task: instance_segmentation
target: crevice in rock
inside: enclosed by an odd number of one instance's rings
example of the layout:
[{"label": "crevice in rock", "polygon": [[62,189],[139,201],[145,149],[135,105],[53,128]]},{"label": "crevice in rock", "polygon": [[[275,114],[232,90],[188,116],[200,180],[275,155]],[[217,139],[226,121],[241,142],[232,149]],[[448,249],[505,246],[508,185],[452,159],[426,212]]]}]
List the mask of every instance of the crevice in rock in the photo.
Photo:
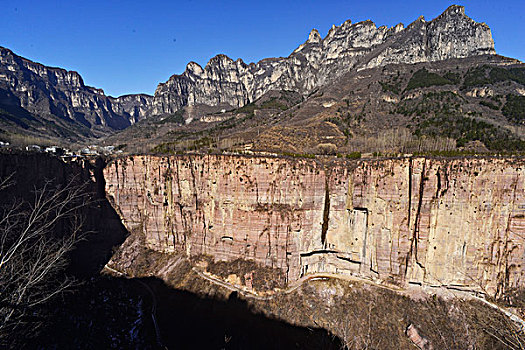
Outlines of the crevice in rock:
[{"label": "crevice in rock", "polygon": [[418,259],[418,248],[419,232],[421,216],[421,210],[423,198],[424,190],[424,186],[426,179],[425,172],[426,174],[426,160],[424,160],[422,169],[421,174],[419,190],[419,194],[418,203],[414,224],[414,228],[412,240],[412,245],[411,245],[414,249],[414,255],[416,263],[422,268],[424,269],[424,266],[421,265]]},{"label": "crevice in rock", "polygon": [[[407,230],[407,234],[410,230],[411,217],[412,185],[412,179],[413,171],[412,166],[413,160],[411,157],[409,160],[408,188],[408,209]],[[406,276],[408,269],[409,260],[411,255],[412,248],[411,244],[409,253],[407,253],[405,260],[405,265],[404,275],[406,278]]]},{"label": "crevice in rock", "polygon": [[191,157],[188,159],[189,163],[189,168],[191,173],[193,188],[193,193],[195,200],[195,209],[197,213],[198,211],[198,206],[199,204],[197,190],[196,176],[194,170],[194,164],[192,161]]},{"label": "crevice in rock", "polygon": [[[408,270],[410,259],[413,255],[415,259],[415,263],[423,269],[426,268],[418,261],[418,246],[419,234],[420,216],[423,198],[424,186],[426,179],[425,172],[426,174],[426,158],[423,162],[421,173],[419,186],[418,201],[414,222],[414,228],[412,232],[412,237],[410,240],[410,249],[406,257],[405,264],[405,277]],[[412,170],[412,166],[410,166],[409,174],[410,172],[409,191],[410,196],[411,199]],[[410,212],[410,204],[409,205],[409,214]],[[410,219],[409,221],[409,228],[410,226]]]},{"label": "crevice in rock", "polygon": [[180,174],[179,163],[176,159],[175,161],[176,169],[176,178],[179,198],[178,199],[178,203],[181,218],[182,234],[183,245],[185,250],[186,250],[187,246],[187,230],[186,219],[184,213],[184,209],[183,211],[184,206],[181,202],[182,198],[181,184],[180,179]]},{"label": "crevice in rock", "polygon": [[325,198],[324,202],[323,219],[321,235],[321,242],[323,247],[325,248],[326,242],[326,236],[328,229],[329,222],[330,200],[329,185],[328,180],[329,176],[327,176],[325,182]]},{"label": "crevice in rock", "polygon": [[353,264],[356,264],[361,265],[362,263],[363,262],[359,261],[346,257],[338,255],[336,255],[336,258],[344,261],[349,262]]},{"label": "crevice in rock", "polygon": [[411,215],[411,210],[412,192],[412,179],[413,171],[412,167],[413,167],[412,163],[413,161],[411,157],[409,160],[409,165],[408,184],[408,220],[407,225],[409,230],[410,229]]},{"label": "crevice in rock", "polygon": [[437,182],[435,198],[439,198],[441,187],[441,174],[440,172],[441,168],[440,168],[439,167],[436,173]]},{"label": "crevice in rock", "polygon": [[510,267],[509,265],[510,255],[512,251],[512,247],[509,247],[511,240],[509,236],[512,219],[512,214],[514,211],[515,204],[516,202],[517,188],[519,180],[519,175],[517,175],[516,179],[513,185],[513,192],[512,201],[510,205],[509,214],[508,214],[506,227],[504,233],[503,252],[499,255],[500,259],[497,263],[498,266],[503,267],[503,271],[500,270],[497,277],[498,278],[497,287],[496,291],[495,296],[504,296],[507,292],[509,288],[510,280]]},{"label": "crevice in rock", "polygon": [[339,253],[338,251],[329,249],[321,249],[323,250],[318,250],[301,253],[300,254],[301,257],[306,257],[315,255],[334,254]]}]

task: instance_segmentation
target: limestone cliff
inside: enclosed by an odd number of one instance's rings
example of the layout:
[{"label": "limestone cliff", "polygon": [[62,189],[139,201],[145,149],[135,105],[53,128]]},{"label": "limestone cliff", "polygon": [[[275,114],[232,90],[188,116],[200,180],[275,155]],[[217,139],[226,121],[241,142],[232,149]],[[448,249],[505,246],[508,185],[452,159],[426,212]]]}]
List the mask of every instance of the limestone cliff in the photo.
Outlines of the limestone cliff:
[{"label": "limestone cliff", "polygon": [[271,90],[294,90],[306,95],[313,90],[330,82],[351,70],[376,67],[388,64],[429,62],[489,54],[495,54],[494,44],[489,27],[483,23],[477,23],[465,15],[464,7],[453,5],[432,21],[426,22],[422,16],[406,28],[401,23],[389,29],[385,26],[377,27],[371,20],[352,24],[350,19],[339,26],[334,26],[323,40],[316,29],[312,30],[307,41],[286,57],[267,59],[247,65],[241,60],[234,61],[223,54],[211,59],[204,68],[191,61],[182,75],[174,75],[165,83],[159,84],[152,103],[152,114],[173,113],[182,106],[199,104],[216,105],[223,103],[238,107],[256,99]]},{"label": "limestone cliff", "polygon": [[413,158],[326,162],[316,160],[258,157],[195,155],[169,157],[139,156],[117,159],[105,167],[106,192],[128,230],[143,238],[147,249],[166,253],[184,252],[191,257],[207,255],[218,261],[244,260],[281,270],[289,283],[308,273],[325,272],[356,275],[360,277],[404,285],[410,283],[469,289],[500,295],[513,288],[522,288],[525,223],[525,161],[521,158],[477,158],[449,159]]}]

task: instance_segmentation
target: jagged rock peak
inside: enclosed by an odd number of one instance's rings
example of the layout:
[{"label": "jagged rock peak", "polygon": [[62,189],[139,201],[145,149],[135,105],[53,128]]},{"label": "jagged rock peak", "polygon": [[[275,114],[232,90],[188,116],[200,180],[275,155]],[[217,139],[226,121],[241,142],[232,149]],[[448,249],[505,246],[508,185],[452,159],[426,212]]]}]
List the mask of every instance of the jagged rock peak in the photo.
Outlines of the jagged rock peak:
[{"label": "jagged rock peak", "polygon": [[420,15],[416,20],[409,24],[406,28],[407,30],[410,29],[417,27],[421,27],[426,23],[425,18],[423,15]]},{"label": "jagged rock peak", "polygon": [[318,31],[318,30],[314,28],[311,31],[308,38],[307,43],[320,43],[322,40],[321,36]]},{"label": "jagged rock peak", "polygon": [[347,20],[346,21],[342,23],[340,27],[348,27],[352,25],[352,21],[349,19]]},{"label": "jagged rock peak", "polygon": [[445,14],[450,14],[452,13],[465,15],[465,10],[464,6],[456,5],[454,4],[450,6],[442,13]]},{"label": "jagged rock peak", "polygon": [[[115,98],[106,95],[102,89],[86,86],[80,74],[74,71],[69,71],[61,68],[49,67],[19,56],[8,49],[0,47],[0,91],[9,97],[0,102],[9,105],[17,105],[38,118],[42,115],[47,115],[60,121],[69,120],[69,125],[76,122],[87,128],[93,128],[104,127],[110,129],[122,129],[145,117],[154,96],[143,95],[128,95]],[[73,135],[75,131],[68,130]],[[66,126],[64,130],[70,126]]]},{"label": "jagged rock peak", "polygon": [[[15,69],[15,67],[23,67],[26,69],[39,76],[44,76],[47,78],[53,77],[58,84],[62,84],[74,86],[80,88],[84,88],[85,86],[82,78],[78,72],[74,71],[70,71],[56,67],[50,67],[17,55],[10,49],[0,46],[0,65],[7,67],[11,71]],[[100,89],[95,93],[98,93],[102,90]],[[95,89],[96,88],[86,87],[91,89]]]},{"label": "jagged rock peak", "polygon": [[403,28],[405,28],[403,23],[398,23],[396,26],[392,27],[393,32],[396,33],[397,33],[401,31],[405,29]]},{"label": "jagged rock peak", "polygon": [[489,29],[488,25],[483,22],[477,22],[472,19],[465,14],[465,7],[458,5],[450,5],[444,12],[431,21],[433,22],[445,20],[443,21],[453,21],[453,17],[457,17],[468,20],[472,24],[476,26],[480,26]]},{"label": "jagged rock peak", "polygon": [[193,61],[191,61],[187,64],[185,72],[192,73],[192,74],[200,76],[203,72],[203,68],[197,63]]},{"label": "jagged rock peak", "polygon": [[205,69],[216,64],[229,64],[234,62],[234,60],[224,54],[218,54],[211,59],[209,61],[206,65]]}]

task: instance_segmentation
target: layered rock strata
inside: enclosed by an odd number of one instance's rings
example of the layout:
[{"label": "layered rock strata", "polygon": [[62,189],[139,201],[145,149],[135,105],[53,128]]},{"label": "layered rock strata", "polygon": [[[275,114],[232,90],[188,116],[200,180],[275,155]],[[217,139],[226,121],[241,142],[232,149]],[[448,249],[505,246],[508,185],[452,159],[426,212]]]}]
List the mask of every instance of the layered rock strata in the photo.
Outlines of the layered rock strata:
[{"label": "layered rock strata", "polygon": [[164,157],[138,156],[114,160],[105,169],[106,192],[128,230],[144,237],[146,248],[166,253],[185,251],[188,256],[208,255],[219,261],[246,260],[281,270],[289,283],[307,274],[319,272],[346,274],[403,285],[410,283],[466,289],[498,294],[523,286],[523,269],[525,230],[525,161],[521,159],[481,158],[459,159],[439,159],[413,158],[333,162],[329,164],[314,160],[264,157],[196,156]]}]

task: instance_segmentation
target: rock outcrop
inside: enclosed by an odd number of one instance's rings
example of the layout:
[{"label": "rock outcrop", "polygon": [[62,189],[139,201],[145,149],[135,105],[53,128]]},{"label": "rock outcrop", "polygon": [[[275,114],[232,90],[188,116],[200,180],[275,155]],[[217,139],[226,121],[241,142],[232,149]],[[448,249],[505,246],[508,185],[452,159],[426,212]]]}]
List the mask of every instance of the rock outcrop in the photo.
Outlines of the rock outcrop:
[{"label": "rock outcrop", "polygon": [[525,219],[525,163],[523,158],[475,158],[453,159],[412,158],[350,161],[324,163],[316,160],[258,157],[196,155],[168,157],[140,156],[118,159],[105,167],[106,192],[130,232],[142,237],[147,248],[163,253],[184,252],[191,257],[206,255],[220,261],[244,260],[281,270],[288,283],[310,273],[321,272],[356,275],[365,278],[404,285],[412,283],[430,286],[445,286],[499,295],[512,289],[524,287],[523,274]]},{"label": "rock outcrop", "polygon": [[313,90],[330,82],[351,70],[376,67],[388,64],[428,62],[490,54],[495,54],[494,44],[489,27],[483,23],[477,23],[465,15],[464,7],[453,5],[432,21],[426,22],[422,16],[406,28],[401,23],[389,29],[385,26],[378,27],[370,20],[353,24],[348,20],[340,26],[334,26],[323,40],[316,29],[312,30],[307,41],[285,58],[266,59],[256,63],[246,64],[241,60],[234,61],[226,56],[219,55],[211,59],[204,68],[191,61],[182,75],[174,75],[166,83],[158,84],[153,103],[152,114],[171,113],[186,105],[227,103],[234,107],[239,107],[256,99],[271,90],[294,90],[306,95]]}]

